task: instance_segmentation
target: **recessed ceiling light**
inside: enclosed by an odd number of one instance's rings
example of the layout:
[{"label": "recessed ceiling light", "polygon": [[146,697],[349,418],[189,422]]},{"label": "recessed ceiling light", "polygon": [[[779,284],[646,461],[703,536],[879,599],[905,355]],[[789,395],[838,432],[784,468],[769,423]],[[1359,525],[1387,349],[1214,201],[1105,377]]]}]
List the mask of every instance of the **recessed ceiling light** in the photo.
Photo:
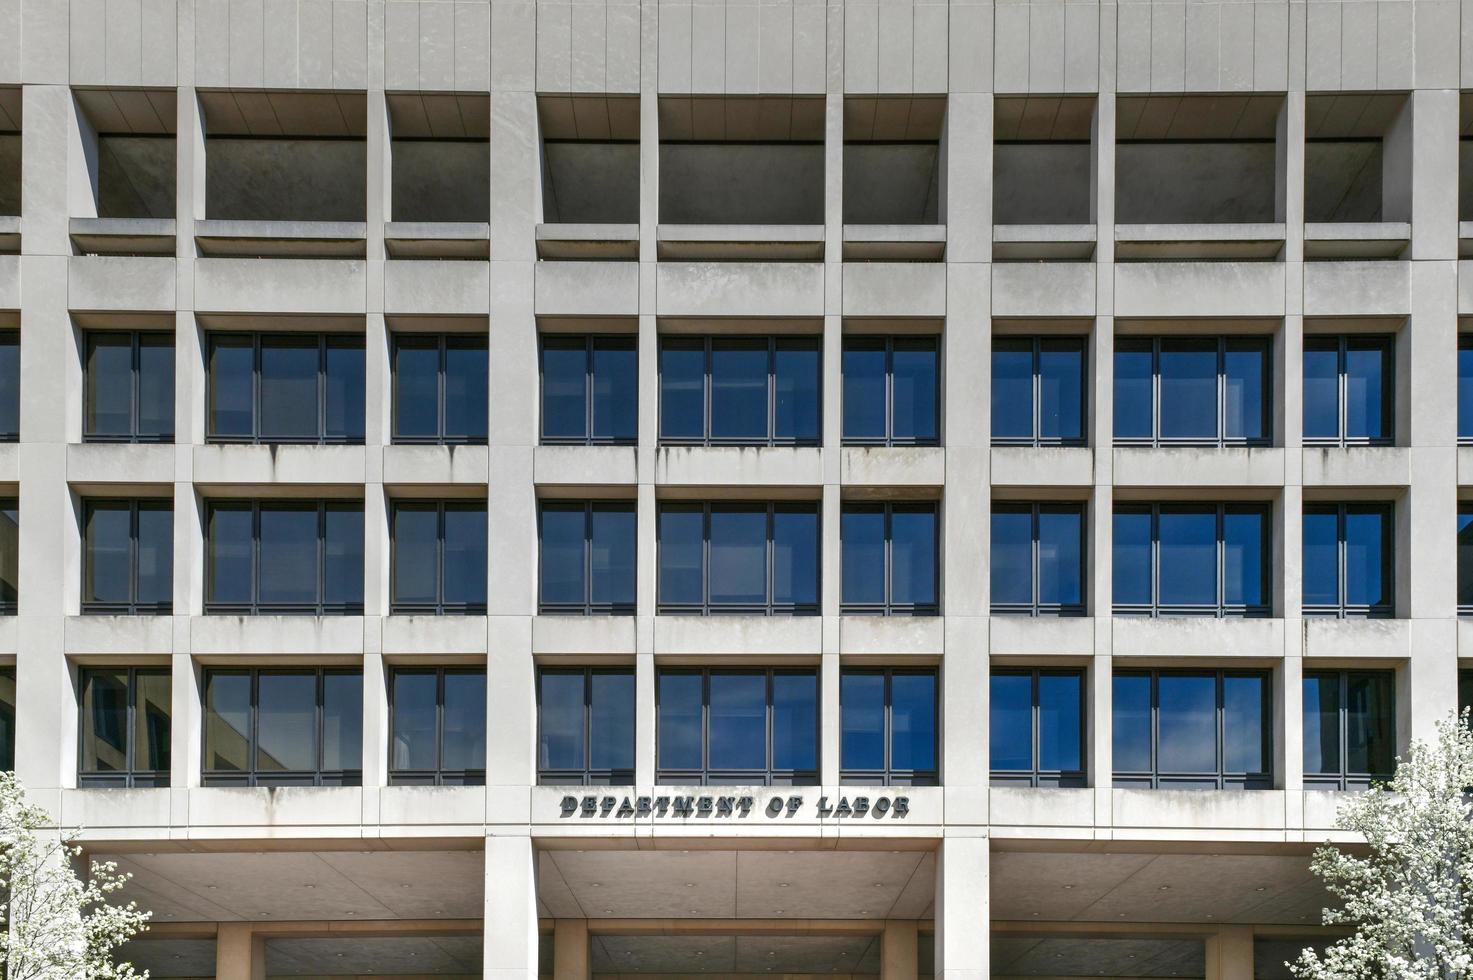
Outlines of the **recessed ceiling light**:
[{"label": "recessed ceiling light", "polygon": [[309,883],[304,886],[306,889],[315,889],[315,884],[314,884]]},{"label": "recessed ceiling light", "polygon": [[1032,918],[1033,917],[1038,917],[1040,913],[1036,911],[1031,913]]},{"label": "recessed ceiling light", "polygon": [[775,914],[780,915],[784,914],[784,910],[782,909],[777,909],[776,911],[775,909]]},{"label": "recessed ceiling light", "polygon": [[597,882],[591,882],[590,887],[596,888],[601,887],[601,883]]},{"label": "recessed ceiling light", "polygon": [[699,957],[704,955],[704,951],[702,950],[696,950],[695,955]]},{"label": "recessed ceiling light", "polygon": [[1171,885],[1162,885],[1157,887],[1159,891],[1167,891],[1171,889]]},{"label": "recessed ceiling light", "polygon": [[694,887],[696,883],[692,882],[686,882],[684,887],[690,888]]},{"label": "recessed ceiling light", "polygon": [[779,885],[780,888],[786,888],[790,886],[790,883],[786,882],[780,882]]},{"label": "recessed ceiling light", "polygon": [[769,950],[767,954],[769,956],[775,956],[775,951],[774,951]]},{"label": "recessed ceiling light", "polygon": [[349,910],[345,913],[350,916],[355,914],[355,912],[351,910]]},{"label": "recessed ceiling light", "polygon": [[1259,886],[1255,888],[1255,892],[1262,892],[1266,891],[1266,886]]},{"label": "recessed ceiling light", "polygon": [[1064,890],[1072,890],[1075,886],[1072,884],[1065,884],[1062,886]]},{"label": "recessed ceiling light", "polygon": [[605,915],[606,914],[611,914],[612,910],[607,908],[603,910]]},{"label": "recessed ceiling light", "polygon": [[884,883],[880,882],[873,883],[873,887],[880,888],[884,887]]}]

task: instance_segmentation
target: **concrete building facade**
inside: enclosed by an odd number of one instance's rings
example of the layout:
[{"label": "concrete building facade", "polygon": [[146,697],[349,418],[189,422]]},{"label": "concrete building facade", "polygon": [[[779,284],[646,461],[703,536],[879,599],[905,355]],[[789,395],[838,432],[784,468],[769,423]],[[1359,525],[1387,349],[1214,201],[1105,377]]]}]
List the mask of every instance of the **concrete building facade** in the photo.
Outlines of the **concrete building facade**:
[{"label": "concrete building facade", "polygon": [[[1332,833],[1336,803],[1459,707],[1460,665],[1473,660],[1473,552],[1459,543],[1473,512],[1473,362],[1462,355],[1473,291],[1473,18],[1449,0],[0,0],[0,401],[15,406],[0,461],[0,647],[18,777],[97,856],[119,861],[155,922],[126,952],[158,977],[610,976],[1282,977],[1297,948],[1327,939],[1307,854]],[[576,688],[553,722],[555,678]],[[554,352],[588,364],[553,379]]]}]

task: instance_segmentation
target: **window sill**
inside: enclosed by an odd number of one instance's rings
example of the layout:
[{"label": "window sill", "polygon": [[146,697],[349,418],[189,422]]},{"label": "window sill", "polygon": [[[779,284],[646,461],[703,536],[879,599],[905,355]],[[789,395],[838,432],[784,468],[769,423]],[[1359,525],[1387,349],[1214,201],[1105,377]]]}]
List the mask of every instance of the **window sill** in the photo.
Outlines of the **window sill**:
[{"label": "window sill", "polygon": [[314,258],[362,259],[366,254],[367,224],[361,221],[319,221],[220,219],[202,219],[195,222],[194,236],[197,249],[202,257]]},{"label": "window sill", "polygon": [[69,234],[77,255],[173,257],[176,252],[176,221],[172,218],[120,218],[74,217],[69,220]]}]

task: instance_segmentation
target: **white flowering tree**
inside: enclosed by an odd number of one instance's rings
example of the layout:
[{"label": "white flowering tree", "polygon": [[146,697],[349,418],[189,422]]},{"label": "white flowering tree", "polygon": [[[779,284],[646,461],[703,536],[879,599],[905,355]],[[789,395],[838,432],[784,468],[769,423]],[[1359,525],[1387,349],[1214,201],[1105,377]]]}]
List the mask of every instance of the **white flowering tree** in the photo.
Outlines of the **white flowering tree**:
[{"label": "white flowering tree", "polygon": [[137,973],[130,964],[113,964],[112,951],[144,928],[151,913],[139,910],[134,902],[118,905],[112,899],[131,876],[117,872],[114,864],[92,862],[85,882],[72,869],[82,850],[54,827],[47,812],[29,802],[12,772],[0,772],[0,958],[6,980],[147,980],[147,972]]},{"label": "white flowering tree", "polygon": [[1473,799],[1466,788],[1473,787],[1473,736],[1466,713],[1462,720],[1440,723],[1435,744],[1415,743],[1390,782],[1347,800],[1337,812],[1337,828],[1363,835],[1369,851],[1359,854],[1328,845],[1317,850],[1311,866],[1342,905],[1323,911],[1324,924],[1349,926],[1355,930],[1320,953],[1307,948],[1291,967],[1296,976],[1308,980],[1449,980],[1473,977]]}]

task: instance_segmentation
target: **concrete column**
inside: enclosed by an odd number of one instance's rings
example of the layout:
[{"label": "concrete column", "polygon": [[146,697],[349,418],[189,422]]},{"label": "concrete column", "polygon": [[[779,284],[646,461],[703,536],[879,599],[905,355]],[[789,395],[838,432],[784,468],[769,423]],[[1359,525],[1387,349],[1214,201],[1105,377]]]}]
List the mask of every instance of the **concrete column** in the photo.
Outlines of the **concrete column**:
[{"label": "concrete column", "polygon": [[940,980],[978,980],[989,976],[990,952],[990,840],[980,836],[953,836],[948,833],[937,853],[935,915],[935,976]]},{"label": "concrete column", "polygon": [[[204,696],[201,669],[188,651],[171,655],[171,761],[170,784],[173,789],[180,791],[200,786],[202,781],[203,713]],[[173,798],[182,805],[187,801],[187,794],[179,791]]]},{"label": "concrete column", "polygon": [[[361,741],[362,751],[362,785],[366,788],[387,786],[389,741],[390,737],[387,680],[383,654],[379,652],[366,652],[363,659],[363,708]],[[365,812],[364,819],[369,820],[372,816]]]},{"label": "concrete column", "polygon": [[216,943],[216,980],[265,980],[265,942],[263,938],[253,935],[251,922],[221,922],[218,927]]},{"label": "concrete column", "polygon": [[553,980],[587,980],[591,977],[589,947],[588,923],[586,919],[557,919],[554,923],[554,951]]},{"label": "concrete column", "polygon": [[1254,980],[1254,939],[1251,926],[1224,928],[1205,941],[1206,967],[1206,980]]},{"label": "concrete column", "polygon": [[881,965],[881,980],[916,980],[918,973],[918,942],[917,923],[913,920],[886,920],[882,934]]},{"label": "concrete column", "polygon": [[538,920],[536,902],[536,854],[529,836],[493,836],[486,839],[485,862],[485,902],[484,971],[486,977],[530,978],[538,976]]}]

